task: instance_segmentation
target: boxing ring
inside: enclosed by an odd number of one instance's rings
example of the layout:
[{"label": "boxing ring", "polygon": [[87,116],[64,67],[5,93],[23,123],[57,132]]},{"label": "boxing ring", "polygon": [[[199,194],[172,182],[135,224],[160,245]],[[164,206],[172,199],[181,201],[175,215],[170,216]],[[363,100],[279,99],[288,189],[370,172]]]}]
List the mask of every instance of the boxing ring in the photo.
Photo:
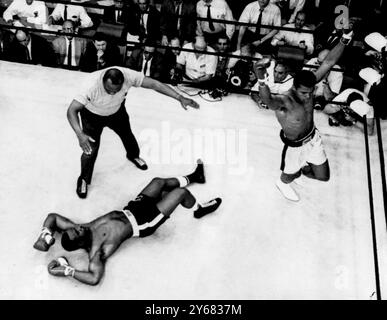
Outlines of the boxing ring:
[{"label": "boxing ring", "polygon": [[[147,172],[138,170],[126,160],[124,150],[118,137],[106,128],[102,136],[101,146],[87,200],[80,200],[75,193],[81,151],[76,138],[67,121],[66,110],[87,74],[78,72],[0,61],[0,178],[0,240],[3,258],[0,270],[0,299],[7,299],[234,299],[375,299],[375,279],[367,179],[367,172],[363,134],[355,128],[329,127],[326,115],[316,111],[315,121],[322,134],[331,167],[331,180],[325,183],[306,180],[295,186],[301,197],[300,203],[292,203],[282,197],[274,183],[279,174],[282,146],[279,136],[280,127],[273,112],[259,109],[248,96],[230,95],[213,104],[197,98],[201,109],[184,111],[176,101],[149,90],[134,87],[129,92],[126,105],[133,130],[139,141],[142,156],[149,164]],[[169,220],[150,237],[126,241],[107,263],[105,276],[97,287],[89,287],[70,279],[53,277],[46,271],[47,263],[64,254],[73,266],[84,268],[86,253],[79,251],[67,253],[60,247],[60,238],[47,254],[32,249],[47,213],[57,212],[79,223],[87,222],[111,210],[120,209],[155,176],[167,177],[190,173],[198,156],[204,160],[207,179],[207,184],[188,187],[197,198],[204,201],[217,196],[223,197],[223,204],[215,213],[200,220],[194,219],[190,211],[179,206]],[[386,293],[387,241],[380,176],[379,154],[376,135],[369,138],[381,290]],[[386,137],[387,127],[382,122],[382,134]]]}]

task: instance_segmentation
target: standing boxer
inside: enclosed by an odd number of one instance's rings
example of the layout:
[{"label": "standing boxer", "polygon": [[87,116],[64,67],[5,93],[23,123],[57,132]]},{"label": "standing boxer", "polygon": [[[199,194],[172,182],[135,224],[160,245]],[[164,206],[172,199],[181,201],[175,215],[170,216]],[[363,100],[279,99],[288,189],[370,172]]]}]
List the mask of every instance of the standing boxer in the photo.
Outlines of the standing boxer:
[{"label": "standing boxer", "polygon": [[328,162],[320,135],[314,124],[313,113],[313,93],[315,85],[323,79],[329,71],[336,63],[341,56],[346,45],[351,41],[352,33],[346,30],[340,41],[329,53],[318,69],[314,71],[308,71],[304,70],[300,71],[295,75],[293,87],[287,92],[281,95],[272,96],[268,84],[268,78],[266,70],[268,63],[267,59],[263,59],[255,64],[255,71],[258,78],[260,96],[269,109],[274,110],[278,120],[282,128],[280,136],[284,144],[281,166],[282,173],[280,179],[276,182],[276,186],[287,199],[294,201],[299,201],[299,197],[290,184],[303,173],[310,178],[316,179],[322,181],[328,181],[330,177],[330,171]]}]

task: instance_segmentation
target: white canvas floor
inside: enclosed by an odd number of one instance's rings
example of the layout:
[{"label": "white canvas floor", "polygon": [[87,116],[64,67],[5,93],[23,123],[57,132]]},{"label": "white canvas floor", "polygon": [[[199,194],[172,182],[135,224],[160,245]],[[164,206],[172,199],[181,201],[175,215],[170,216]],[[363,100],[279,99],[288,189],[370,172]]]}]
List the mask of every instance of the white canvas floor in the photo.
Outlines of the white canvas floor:
[{"label": "white canvas floor", "polygon": [[[363,134],[354,128],[330,128],[324,114],[316,113],[316,123],[322,134],[330,162],[332,179],[327,183],[308,181],[302,186],[295,186],[302,199],[299,203],[292,203],[284,199],[273,183],[278,178],[282,144],[278,135],[280,129],[273,112],[258,109],[248,97],[233,95],[224,98],[222,102],[211,103],[195,97],[202,109],[184,111],[175,101],[152,91],[133,88],[128,95],[127,106],[132,126],[150,168],[145,172],[138,170],[126,160],[124,150],[118,137],[106,128],[103,134],[101,145],[88,198],[82,201],[75,195],[75,184],[80,168],[79,160],[81,152],[76,138],[66,119],[66,110],[86,74],[62,70],[0,62],[0,232],[1,254],[0,277],[0,299],[296,299],[375,299],[375,282],[364,141]],[[104,279],[97,287],[88,287],[71,279],[55,278],[47,273],[46,266],[54,258],[64,254],[75,267],[85,268],[85,252],[67,253],[60,247],[60,241],[46,254],[32,248],[47,214],[55,211],[79,223],[89,221],[111,210],[120,209],[155,176],[167,177],[190,173],[198,156],[206,163],[207,184],[189,187],[193,194],[203,201],[216,196],[222,197],[223,203],[217,212],[200,220],[193,219],[191,211],[179,207],[168,221],[152,236],[142,239],[129,239],[108,262]],[[387,297],[386,263],[386,227],[382,203],[377,142],[375,135],[370,141],[382,294]]]}]

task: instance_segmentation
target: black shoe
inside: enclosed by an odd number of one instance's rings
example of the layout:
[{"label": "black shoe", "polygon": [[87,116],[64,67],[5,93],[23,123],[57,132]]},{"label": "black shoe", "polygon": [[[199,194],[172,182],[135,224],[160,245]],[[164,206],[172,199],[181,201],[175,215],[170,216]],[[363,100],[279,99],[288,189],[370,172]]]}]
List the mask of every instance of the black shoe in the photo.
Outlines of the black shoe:
[{"label": "black shoe", "polygon": [[147,164],[146,163],[142,158],[138,157],[133,159],[127,159],[130,161],[134,164],[135,164],[135,166],[141,170],[147,170],[148,168]]},{"label": "black shoe", "polygon": [[204,165],[201,159],[198,159],[197,162],[197,166],[195,170],[192,174],[187,175],[187,177],[190,183],[198,183],[202,184],[206,182],[205,176],[204,173]]},{"label": "black shoe", "polygon": [[79,198],[83,199],[86,198],[87,194],[87,184],[85,180],[83,178],[79,177],[77,181],[77,185],[76,192],[79,197]]},{"label": "black shoe", "polygon": [[194,211],[194,217],[199,219],[200,218],[215,211],[220,205],[222,202],[221,198],[216,198],[204,204],[201,205],[200,204],[198,209]]}]

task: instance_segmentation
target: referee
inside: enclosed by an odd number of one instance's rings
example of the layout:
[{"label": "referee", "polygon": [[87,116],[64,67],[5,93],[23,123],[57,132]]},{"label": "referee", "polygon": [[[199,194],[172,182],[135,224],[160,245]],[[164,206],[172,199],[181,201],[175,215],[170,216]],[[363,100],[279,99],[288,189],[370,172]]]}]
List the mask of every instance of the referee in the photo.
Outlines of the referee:
[{"label": "referee", "polygon": [[144,170],[148,168],[146,162],[139,157],[140,151],[138,144],[130,126],[129,117],[125,108],[125,101],[127,93],[132,86],[152,89],[171,97],[179,101],[185,110],[187,106],[198,109],[199,105],[191,99],[185,98],[166,85],[156,80],[146,77],[142,73],[134,71],[130,69],[119,67],[112,67],[106,69],[97,71],[90,74],[85,87],[85,90],[75,97],[68,108],[67,117],[70,124],[77,136],[79,144],[83,151],[81,158],[81,173],[77,181],[76,193],[81,198],[86,198],[87,194],[87,187],[91,182],[94,166],[98,153],[100,143],[100,139],[104,126],[112,129],[121,139],[126,150],[126,155],[127,159],[136,165],[139,169]]}]

